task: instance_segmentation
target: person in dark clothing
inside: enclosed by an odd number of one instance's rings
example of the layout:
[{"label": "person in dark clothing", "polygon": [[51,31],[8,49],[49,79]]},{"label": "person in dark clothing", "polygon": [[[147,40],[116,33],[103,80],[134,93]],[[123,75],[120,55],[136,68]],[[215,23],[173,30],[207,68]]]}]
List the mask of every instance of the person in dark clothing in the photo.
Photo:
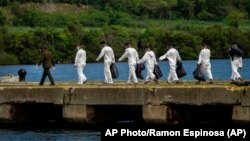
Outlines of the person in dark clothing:
[{"label": "person in dark clothing", "polygon": [[54,68],[55,64],[53,58],[51,54],[47,49],[47,47],[43,47],[42,52],[42,54],[40,60],[38,64],[38,66],[42,64],[43,66],[43,70],[44,68],[43,74],[41,80],[39,84],[40,85],[42,86],[43,85],[46,78],[48,76],[49,79],[51,83],[51,85],[55,85],[54,79],[53,78],[50,72],[50,70],[53,65]]}]

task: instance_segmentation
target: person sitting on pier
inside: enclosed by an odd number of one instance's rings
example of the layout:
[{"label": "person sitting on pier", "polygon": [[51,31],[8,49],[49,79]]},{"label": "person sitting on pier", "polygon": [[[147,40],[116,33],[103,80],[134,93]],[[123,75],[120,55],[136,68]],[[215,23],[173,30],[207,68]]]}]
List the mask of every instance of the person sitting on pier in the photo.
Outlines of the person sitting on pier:
[{"label": "person sitting on pier", "polygon": [[86,64],[86,51],[79,45],[77,45],[76,48],[77,48],[77,52],[75,58],[75,62],[74,66],[77,68],[78,80],[78,84],[83,84],[87,82],[87,79],[83,72],[84,70],[84,68]]},{"label": "person sitting on pier", "polygon": [[[213,84],[213,77],[211,71],[210,55],[210,50],[208,48],[206,43],[203,43],[202,45],[202,49],[199,55],[199,58],[197,63],[197,67],[200,67],[203,74],[207,75],[207,76],[210,81],[210,82],[208,83]],[[197,83],[200,83],[199,79]]]},{"label": "person sitting on pier", "polygon": [[139,64],[146,62],[147,73],[146,80],[145,84],[146,84],[153,80],[154,81],[157,83],[158,83],[158,80],[153,72],[154,70],[154,68],[157,63],[155,53],[149,48],[151,47],[145,47],[145,53],[143,57],[138,61],[138,65]]},{"label": "person sitting on pier", "polygon": [[96,61],[99,61],[103,56],[104,60],[104,75],[105,79],[103,83],[106,84],[112,84],[113,82],[112,76],[111,74],[110,67],[112,63],[115,63],[115,59],[113,49],[105,43],[107,42],[105,41],[101,41],[100,44],[101,44],[101,48],[102,48],[101,52],[97,58],[96,57]]},{"label": "person sitting on pier", "polygon": [[176,72],[177,65],[177,61],[181,61],[181,59],[178,51],[174,48],[172,47],[174,46],[170,46],[166,48],[169,48],[167,52],[158,59],[161,61],[167,58],[169,62],[169,74],[167,80],[168,83],[170,84],[172,80],[176,82],[177,83],[179,83],[179,79]]},{"label": "person sitting on pier", "polygon": [[131,83],[132,80],[134,83],[138,83],[138,79],[137,79],[135,71],[135,67],[137,63],[139,60],[138,54],[135,48],[132,48],[130,43],[125,43],[125,48],[126,48],[125,52],[119,59],[119,61],[121,61],[125,59],[126,58],[128,58],[129,72],[128,80],[127,83]]}]

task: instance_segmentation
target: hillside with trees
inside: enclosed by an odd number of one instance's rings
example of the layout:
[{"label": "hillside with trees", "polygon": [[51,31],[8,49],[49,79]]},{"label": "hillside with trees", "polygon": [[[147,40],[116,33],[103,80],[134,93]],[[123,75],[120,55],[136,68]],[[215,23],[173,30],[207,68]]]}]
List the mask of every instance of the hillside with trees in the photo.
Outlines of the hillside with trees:
[{"label": "hillside with trees", "polygon": [[100,40],[107,40],[109,45],[113,47],[116,57],[120,57],[124,51],[123,46],[125,42],[131,42],[133,46],[139,50],[142,56],[144,46],[151,46],[158,57],[166,52],[166,46],[172,45],[178,49],[183,59],[197,59],[201,43],[206,42],[212,50],[212,58],[228,58],[226,52],[232,43],[237,43],[244,51],[244,57],[250,57],[250,22],[249,18],[250,6],[250,0],[151,0],[6,0],[0,2],[0,64],[33,64],[38,62],[41,47],[47,45],[58,63],[72,63],[76,52],[75,47],[76,44],[82,44],[86,50],[87,54],[88,62],[93,62],[99,53],[100,50],[99,45]]}]

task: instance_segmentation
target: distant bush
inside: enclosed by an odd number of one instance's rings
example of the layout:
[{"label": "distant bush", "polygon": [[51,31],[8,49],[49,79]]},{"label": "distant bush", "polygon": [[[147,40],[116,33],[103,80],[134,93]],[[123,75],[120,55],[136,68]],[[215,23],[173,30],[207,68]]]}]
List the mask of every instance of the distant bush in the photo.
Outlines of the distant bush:
[{"label": "distant bush", "polygon": [[216,21],[219,19],[216,17],[217,16],[213,14],[206,11],[202,11],[204,12],[200,12],[197,16],[198,21],[199,20],[206,21]]}]

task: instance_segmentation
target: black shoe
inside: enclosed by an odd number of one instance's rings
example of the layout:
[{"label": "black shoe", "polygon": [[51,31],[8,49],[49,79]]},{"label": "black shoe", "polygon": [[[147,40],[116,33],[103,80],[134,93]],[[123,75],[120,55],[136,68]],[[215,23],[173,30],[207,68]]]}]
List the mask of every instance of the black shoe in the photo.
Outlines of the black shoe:
[{"label": "black shoe", "polygon": [[84,84],[88,81],[86,80],[82,83]]},{"label": "black shoe", "polygon": [[155,78],[154,80],[157,85],[158,83],[158,79]]}]

